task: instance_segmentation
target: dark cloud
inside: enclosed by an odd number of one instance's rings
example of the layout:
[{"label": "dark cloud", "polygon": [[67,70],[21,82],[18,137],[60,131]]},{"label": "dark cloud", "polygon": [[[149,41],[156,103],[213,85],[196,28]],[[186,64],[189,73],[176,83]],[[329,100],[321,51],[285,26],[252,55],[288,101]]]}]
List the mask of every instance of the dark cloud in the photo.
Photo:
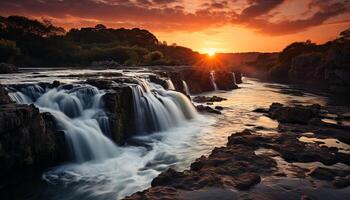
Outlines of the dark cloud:
[{"label": "dark cloud", "polygon": [[315,0],[310,3],[309,7],[317,7],[319,10],[309,18],[294,20],[288,20],[280,21],[276,23],[271,22],[266,19],[259,19],[259,16],[266,14],[272,9],[267,9],[267,5],[265,9],[257,9],[260,11],[254,12],[250,11],[250,15],[246,16],[246,12],[243,11],[241,15],[233,21],[244,24],[248,27],[256,29],[262,33],[274,35],[279,35],[295,33],[306,30],[306,29],[323,24],[327,20],[331,18],[347,12],[349,11],[349,1],[338,1],[338,2],[323,0],[325,1],[317,1]]},{"label": "dark cloud", "polygon": [[[127,28],[134,27],[146,28],[155,31],[198,31],[212,27],[216,27],[222,25],[234,24],[243,25],[256,30],[262,33],[276,35],[287,34],[302,31],[308,28],[322,24],[327,20],[333,17],[349,11],[349,1],[345,0],[334,1],[328,0],[310,0],[309,7],[314,13],[311,17],[304,19],[302,15],[298,20],[284,20],[276,22],[271,22],[270,17],[275,17],[277,8],[284,3],[284,0],[246,0],[246,3],[242,4],[242,0],[203,0],[203,5],[189,12],[186,8],[191,7],[192,0],[78,0],[0,0],[0,11],[1,15],[23,15],[38,18],[44,17],[53,19],[61,25],[68,27],[77,26],[74,22],[79,21],[79,26],[92,25],[99,23],[103,23],[115,27],[126,26]],[[241,11],[236,11],[238,6],[246,5]]]},{"label": "dark cloud", "polygon": [[262,15],[266,14],[276,7],[277,6],[283,3],[284,0],[250,0],[250,6],[249,6],[243,10],[240,16],[240,19],[243,20],[248,20],[252,18],[258,17]]}]

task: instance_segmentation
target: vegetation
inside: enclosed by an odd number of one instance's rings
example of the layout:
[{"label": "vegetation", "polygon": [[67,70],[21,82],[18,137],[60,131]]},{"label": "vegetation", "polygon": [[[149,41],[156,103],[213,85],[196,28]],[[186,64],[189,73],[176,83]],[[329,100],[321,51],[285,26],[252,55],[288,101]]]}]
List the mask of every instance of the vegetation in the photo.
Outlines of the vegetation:
[{"label": "vegetation", "polygon": [[123,29],[125,28],[116,29],[108,28],[100,23],[94,27],[90,27],[78,29],[72,29],[67,32],[62,28],[55,26],[46,20],[41,21],[29,19],[21,16],[11,16],[9,17],[0,17],[0,62],[4,62],[18,65],[23,67],[30,66],[40,66],[44,67],[53,66],[84,66],[89,65],[95,61],[114,61],[122,65],[181,65],[193,63],[197,58],[199,54],[187,48],[175,46],[177,45],[168,46],[164,43],[159,42],[157,38],[149,31],[136,28],[132,29]]},{"label": "vegetation", "polygon": [[264,54],[260,54],[255,61],[248,64],[255,70],[248,70],[257,72],[254,75],[277,81],[299,83],[318,86],[327,87],[332,90],[341,93],[349,93],[350,89],[350,28],[340,33],[337,39],[328,42],[324,44],[318,45],[310,41],[300,42],[296,42],[289,45],[281,52],[277,54],[272,53]]}]

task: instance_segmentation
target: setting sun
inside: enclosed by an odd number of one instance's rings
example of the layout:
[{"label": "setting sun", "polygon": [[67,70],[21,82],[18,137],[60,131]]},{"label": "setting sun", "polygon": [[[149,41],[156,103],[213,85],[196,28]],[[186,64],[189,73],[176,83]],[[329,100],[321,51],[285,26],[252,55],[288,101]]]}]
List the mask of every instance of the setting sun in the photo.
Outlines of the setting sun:
[{"label": "setting sun", "polygon": [[215,48],[205,48],[201,50],[203,51],[202,52],[206,54],[210,57],[214,57],[216,54],[217,53],[217,49]]}]

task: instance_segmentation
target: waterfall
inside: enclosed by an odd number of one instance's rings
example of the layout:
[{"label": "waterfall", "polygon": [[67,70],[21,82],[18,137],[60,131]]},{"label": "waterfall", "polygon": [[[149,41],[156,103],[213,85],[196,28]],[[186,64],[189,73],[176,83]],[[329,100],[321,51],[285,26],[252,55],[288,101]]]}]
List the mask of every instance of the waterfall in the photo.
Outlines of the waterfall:
[{"label": "waterfall", "polygon": [[233,71],[232,73],[233,79],[233,83],[236,85],[237,84],[236,79],[235,73]]},{"label": "waterfall", "polygon": [[183,80],[182,83],[183,81],[183,88],[186,94],[186,95],[190,95],[189,87],[188,86],[186,82],[186,81]]},{"label": "waterfall", "polygon": [[169,90],[175,90],[175,87],[173,83],[170,79],[167,79],[166,82]]},{"label": "waterfall", "polygon": [[18,103],[26,104],[33,103],[39,108],[41,112],[50,112],[56,121],[57,128],[65,132],[65,136],[72,156],[77,162],[82,162],[90,160],[104,159],[116,156],[117,152],[117,148],[113,142],[103,134],[110,134],[108,119],[102,108],[103,104],[102,99],[104,92],[99,90],[95,87],[87,85],[70,85],[69,87],[65,86],[51,89],[45,89],[37,85],[23,88],[18,91],[9,92],[10,98]]},{"label": "waterfall", "polygon": [[218,89],[215,78],[215,73],[216,72],[212,71],[210,73],[210,79],[214,88],[214,90],[218,90]]},{"label": "waterfall", "polygon": [[191,119],[195,117],[197,113],[195,109],[190,101],[186,96],[181,93],[174,91],[169,91],[157,86],[147,82],[143,80],[139,80],[140,85],[134,85],[130,87],[132,87],[134,103],[135,113],[135,126],[137,133],[148,133],[168,130],[170,128],[178,125],[189,119]]}]

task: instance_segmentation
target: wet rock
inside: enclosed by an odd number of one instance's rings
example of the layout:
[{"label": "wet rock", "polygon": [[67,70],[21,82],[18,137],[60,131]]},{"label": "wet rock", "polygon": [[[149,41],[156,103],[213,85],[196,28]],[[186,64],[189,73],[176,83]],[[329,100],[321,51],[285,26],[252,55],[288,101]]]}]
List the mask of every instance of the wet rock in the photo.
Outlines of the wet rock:
[{"label": "wet rock", "polygon": [[218,88],[218,89],[223,90],[228,90],[237,89],[238,87],[235,82],[235,78],[232,72],[222,71],[216,71],[215,74],[215,81]]},{"label": "wet rock", "polygon": [[56,88],[60,86],[62,84],[58,81],[57,80],[53,81],[54,82],[50,85],[54,88]]},{"label": "wet rock", "polygon": [[253,112],[262,113],[268,113],[269,111],[269,109],[263,108],[257,108],[253,110]]},{"label": "wet rock", "polygon": [[135,133],[134,115],[133,96],[131,86],[124,85],[122,86],[109,87],[109,90],[107,90],[106,94],[102,97],[103,99],[105,111],[108,117],[113,141],[119,144],[121,144],[129,137]]},{"label": "wet rock", "polygon": [[1,182],[9,179],[14,180],[17,178],[22,177],[18,174],[26,173],[26,175],[32,174],[47,167],[66,161],[68,157],[61,149],[66,149],[65,143],[62,147],[58,141],[64,142],[60,136],[55,134],[53,117],[50,117],[48,113],[40,113],[38,108],[33,105],[27,105],[7,104],[0,106],[0,177]]},{"label": "wet rock", "polygon": [[[347,182],[347,180],[350,176],[350,171],[335,169],[328,168],[322,167],[317,167],[311,171],[309,175],[314,178],[322,180],[326,180],[330,181],[336,179],[340,182],[338,183],[339,185],[343,184],[341,182]],[[341,178],[336,178],[338,177],[343,177]],[[345,177],[349,176],[348,177],[348,178]]]},{"label": "wet rock", "polygon": [[204,70],[190,69],[185,70],[181,71],[182,78],[184,78],[182,80],[186,81],[187,84],[189,88],[191,94],[197,94],[205,92],[214,91],[214,85],[212,84],[210,71]]},{"label": "wet rock", "polygon": [[215,114],[222,114],[221,111],[211,108],[210,106],[209,106],[200,105],[196,106],[197,111],[200,112],[205,112]]},{"label": "wet rock", "polygon": [[241,84],[243,82],[242,79],[242,73],[239,71],[235,71],[233,72],[235,77],[236,83],[237,84]]},{"label": "wet rock", "polygon": [[133,195],[129,197],[124,198],[124,200],[171,200],[178,199],[179,195],[176,189],[172,187],[154,187],[142,192],[138,192]]},{"label": "wet rock", "polygon": [[243,173],[237,177],[235,181],[236,187],[237,188],[241,190],[245,190],[248,189],[253,186],[259,183],[260,183],[261,179],[259,175],[255,173]]},{"label": "wet rock", "polygon": [[12,102],[8,95],[8,93],[4,87],[0,84],[0,105],[7,104]]},{"label": "wet rock", "polygon": [[208,97],[204,96],[197,96],[192,99],[193,101],[198,103],[213,102],[219,102],[227,100],[228,99],[217,96]]},{"label": "wet rock", "polygon": [[150,81],[157,84],[162,86],[163,88],[168,89],[169,89],[166,80],[156,75],[150,75],[149,77]]},{"label": "wet rock", "polygon": [[280,122],[285,123],[295,123],[306,124],[312,119],[318,117],[321,107],[320,105],[316,104],[308,106],[299,105],[292,107],[284,106],[281,104],[277,103],[273,103],[270,107],[269,109],[269,113],[268,113],[271,118],[275,119]]},{"label": "wet rock", "polygon": [[14,73],[18,72],[18,68],[14,65],[6,63],[0,63],[0,74],[5,74]]},{"label": "wet rock", "polygon": [[343,188],[350,186],[350,175],[348,175],[344,177],[340,176],[336,177],[333,181],[332,184],[333,182],[333,186],[340,189]]},{"label": "wet rock", "polygon": [[215,109],[218,110],[223,110],[223,107],[221,106],[215,106]]},{"label": "wet rock", "polygon": [[113,83],[114,82],[110,80],[100,79],[87,79],[86,82],[88,84],[96,87],[100,89],[110,89],[112,87]]}]

